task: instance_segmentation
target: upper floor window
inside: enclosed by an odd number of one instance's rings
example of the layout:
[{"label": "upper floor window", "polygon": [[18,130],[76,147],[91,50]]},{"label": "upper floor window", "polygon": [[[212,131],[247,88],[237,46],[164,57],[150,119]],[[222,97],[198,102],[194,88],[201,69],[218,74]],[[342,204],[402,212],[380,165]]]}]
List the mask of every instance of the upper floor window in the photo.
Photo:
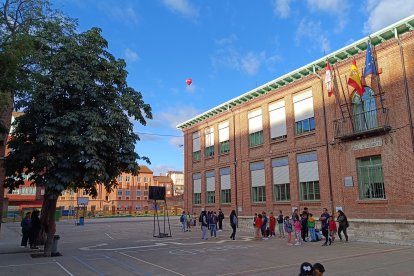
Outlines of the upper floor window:
[{"label": "upper floor window", "polygon": [[270,128],[270,137],[272,141],[286,138],[287,134],[286,125],[286,119],[285,102],[284,100],[280,100],[278,101],[273,103],[269,105]]},{"label": "upper floor window", "polygon": [[365,91],[362,96],[362,97],[355,91],[352,97],[352,108],[353,122],[354,132],[361,132],[367,130],[373,129],[378,127],[377,115],[376,104],[374,95],[374,91],[369,87],[365,86]]},{"label": "upper floor window", "polygon": [[313,102],[312,89],[304,92],[298,93],[293,96],[294,107],[295,123],[295,132],[297,135],[315,130],[315,124],[314,115]]},{"label": "upper floor window", "polygon": [[130,182],[130,176],[125,176],[125,180],[126,182]]},{"label": "upper floor window", "polygon": [[192,133],[193,145],[193,161],[199,161],[200,159],[200,152],[201,154],[200,145],[200,135],[199,131]]},{"label": "upper floor window", "polygon": [[261,109],[257,109],[248,113],[249,131],[249,146],[254,146],[263,144],[263,137],[262,116],[262,111]]},{"label": "upper floor window", "polygon": [[218,127],[219,127],[219,150],[220,154],[228,153],[230,151],[229,136],[229,122],[227,121],[220,123]]},{"label": "upper floor window", "polygon": [[209,127],[205,129],[205,156],[208,157],[214,156],[214,127]]},{"label": "upper floor window", "polygon": [[121,183],[122,181],[122,176],[121,175],[117,177],[117,182]]}]

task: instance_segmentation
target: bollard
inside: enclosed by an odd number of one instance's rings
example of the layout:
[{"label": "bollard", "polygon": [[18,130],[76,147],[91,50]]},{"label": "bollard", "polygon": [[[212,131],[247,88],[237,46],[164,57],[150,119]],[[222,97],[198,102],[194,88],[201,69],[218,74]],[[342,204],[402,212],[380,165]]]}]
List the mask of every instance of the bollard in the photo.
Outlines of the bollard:
[{"label": "bollard", "polygon": [[58,241],[60,238],[60,236],[58,235],[54,235],[51,254],[53,256],[58,256],[59,254],[57,250],[58,242]]}]

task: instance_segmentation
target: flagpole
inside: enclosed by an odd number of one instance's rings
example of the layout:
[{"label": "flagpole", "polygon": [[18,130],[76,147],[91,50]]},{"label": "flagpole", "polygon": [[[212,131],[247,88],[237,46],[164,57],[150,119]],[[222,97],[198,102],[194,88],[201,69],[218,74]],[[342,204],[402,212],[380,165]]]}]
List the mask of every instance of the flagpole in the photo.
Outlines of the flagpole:
[{"label": "flagpole", "polygon": [[[347,108],[350,118],[352,129],[353,133],[355,131],[353,119],[352,116],[353,118],[353,114],[351,117],[351,113],[349,109],[348,102],[347,104]],[[349,89],[347,84],[346,88],[348,93],[348,98],[350,95]],[[345,81],[347,81],[347,76],[345,73]],[[345,98],[345,95],[344,96]]]},{"label": "flagpole", "polygon": [[[345,120],[345,118],[341,108],[340,99],[340,95],[338,95],[339,93],[338,87],[336,79],[336,74],[335,69],[333,64],[332,63],[333,73],[333,84],[334,88],[335,104],[340,108],[342,119]],[[335,115],[336,117],[336,113],[335,111]],[[337,98],[338,96],[338,100]]]}]

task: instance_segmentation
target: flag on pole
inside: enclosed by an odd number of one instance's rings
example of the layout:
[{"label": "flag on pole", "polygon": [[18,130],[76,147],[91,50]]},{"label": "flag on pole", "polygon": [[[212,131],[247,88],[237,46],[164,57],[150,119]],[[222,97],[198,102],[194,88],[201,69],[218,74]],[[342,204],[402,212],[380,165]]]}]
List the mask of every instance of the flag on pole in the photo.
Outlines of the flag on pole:
[{"label": "flag on pole", "polygon": [[326,88],[328,93],[328,97],[331,97],[333,93],[333,87],[334,89],[332,78],[330,64],[331,63],[327,62],[326,69],[325,80]]},{"label": "flag on pole", "polygon": [[362,96],[365,90],[363,85],[362,85],[360,76],[359,75],[355,60],[352,61],[350,76],[347,83],[355,89],[362,98]]},{"label": "flag on pole", "polygon": [[377,75],[377,72],[374,60],[371,49],[371,45],[370,41],[367,43],[366,58],[364,70],[364,77],[366,77],[370,74]]}]

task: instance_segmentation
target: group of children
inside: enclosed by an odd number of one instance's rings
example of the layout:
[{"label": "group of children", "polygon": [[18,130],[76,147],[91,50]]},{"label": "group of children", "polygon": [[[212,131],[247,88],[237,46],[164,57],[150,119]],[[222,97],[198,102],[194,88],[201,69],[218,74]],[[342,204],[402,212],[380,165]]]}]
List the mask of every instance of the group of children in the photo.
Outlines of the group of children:
[{"label": "group of children", "polygon": [[[276,236],[275,230],[277,222],[278,228],[278,234],[279,238],[284,238],[286,233],[288,245],[300,245],[304,242],[316,242],[322,240],[320,230],[316,228],[317,220],[321,222],[321,228],[322,232],[325,237],[325,241],[324,245],[331,245],[335,238],[337,231],[337,227],[334,215],[330,215],[324,212],[319,219],[315,219],[312,213],[309,213],[308,208],[305,207],[300,216],[296,208],[291,217],[282,215],[284,214],[280,209],[278,217],[275,217],[271,211],[269,217],[267,217],[265,211],[260,214],[255,214],[254,221],[253,223],[255,228],[255,240],[267,239]],[[294,244],[292,240],[292,232],[295,236]]]}]

